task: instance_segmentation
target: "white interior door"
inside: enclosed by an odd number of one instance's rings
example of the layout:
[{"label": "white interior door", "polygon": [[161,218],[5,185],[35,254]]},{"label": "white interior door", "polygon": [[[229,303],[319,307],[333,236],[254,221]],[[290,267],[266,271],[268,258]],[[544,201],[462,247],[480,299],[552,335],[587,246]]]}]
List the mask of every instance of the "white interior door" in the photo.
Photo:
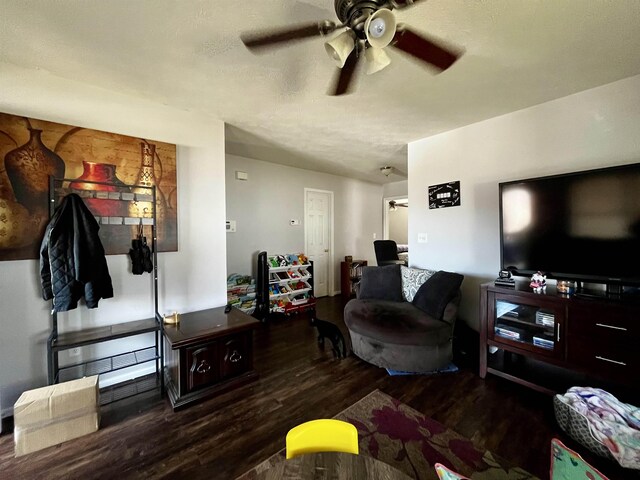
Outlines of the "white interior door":
[{"label": "white interior door", "polygon": [[314,293],[316,297],[331,295],[333,290],[332,257],[333,201],[333,192],[310,189],[305,189],[305,252],[314,263],[313,273]]}]

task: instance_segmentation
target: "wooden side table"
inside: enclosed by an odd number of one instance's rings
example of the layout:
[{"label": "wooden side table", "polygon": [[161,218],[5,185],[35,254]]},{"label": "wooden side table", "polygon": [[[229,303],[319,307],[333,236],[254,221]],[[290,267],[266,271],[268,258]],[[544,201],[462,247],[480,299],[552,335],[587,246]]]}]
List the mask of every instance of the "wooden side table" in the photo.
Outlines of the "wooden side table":
[{"label": "wooden side table", "polygon": [[258,375],[253,368],[252,330],[261,322],[234,307],[229,313],[225,313],[223,307],[182,314],[178,325],[164,325],[165,351],[165,375],[167,392],[174,410],[195,402],[256,380]]}]

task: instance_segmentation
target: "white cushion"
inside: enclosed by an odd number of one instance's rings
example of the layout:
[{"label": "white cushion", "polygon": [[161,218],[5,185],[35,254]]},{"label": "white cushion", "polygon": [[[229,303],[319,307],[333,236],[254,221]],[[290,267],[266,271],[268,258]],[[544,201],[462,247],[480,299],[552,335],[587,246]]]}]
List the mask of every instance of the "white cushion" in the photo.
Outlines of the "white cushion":
[{"label": "white cushion", "polygon": [[401,265],[402,296],[405,301],[411,302],[421,285],[436,272],[431,270],[406,267]]}]

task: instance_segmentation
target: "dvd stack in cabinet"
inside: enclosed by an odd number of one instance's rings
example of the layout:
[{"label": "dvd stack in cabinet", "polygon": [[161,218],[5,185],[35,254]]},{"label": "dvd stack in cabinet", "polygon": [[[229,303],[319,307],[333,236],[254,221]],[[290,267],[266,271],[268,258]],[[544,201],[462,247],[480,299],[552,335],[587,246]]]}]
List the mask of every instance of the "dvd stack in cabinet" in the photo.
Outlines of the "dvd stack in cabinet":
[{"label": "dvd stack in cabinet", "polygon": [[536,324],[541,325],[547,327],[554,327],[555,323],[555,317],[553,313],[546,312],[539,309],[536,313]]},{"label": "dvd stack in cabinet", "polygon": [[503,337],[521,341],[525,338],[524,337],[525,333],[523,329],[512,327],[507,328],[496,326],[495,329],[495,333]]},{"label": "dvd stack in cabinet", "polygon": [[552,338],[545,338],[542,336],[534,336],[533,339],[533,344],[536,346],[549,350],[553,350],[555,344]]}]

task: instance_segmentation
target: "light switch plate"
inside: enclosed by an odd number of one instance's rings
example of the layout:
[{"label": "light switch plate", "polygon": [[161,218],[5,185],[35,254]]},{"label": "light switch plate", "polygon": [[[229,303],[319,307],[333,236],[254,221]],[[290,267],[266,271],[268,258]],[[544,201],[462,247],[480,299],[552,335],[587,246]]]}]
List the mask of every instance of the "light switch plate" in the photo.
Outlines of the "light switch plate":
[{"label": "light switch plate", "polygon": [[418,233],[418,237],[417,239],[418,243],[427,243],[428,241],[428,237],[427,233]]}]

